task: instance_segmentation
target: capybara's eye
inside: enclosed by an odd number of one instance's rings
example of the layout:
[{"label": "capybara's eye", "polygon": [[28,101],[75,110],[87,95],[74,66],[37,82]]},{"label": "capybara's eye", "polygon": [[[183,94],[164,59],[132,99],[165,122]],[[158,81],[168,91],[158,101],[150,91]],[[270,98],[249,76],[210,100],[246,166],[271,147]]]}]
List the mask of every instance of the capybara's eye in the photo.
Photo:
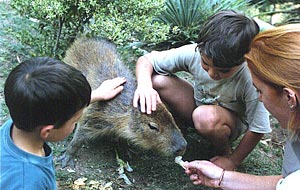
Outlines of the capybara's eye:
[{"label": "capybara's eye", "polygon": [[152,130],[160,131],[159,130],[159,128],[158,128],[156,123],[151,122],[149,123],[148,124],[149,128]]}]

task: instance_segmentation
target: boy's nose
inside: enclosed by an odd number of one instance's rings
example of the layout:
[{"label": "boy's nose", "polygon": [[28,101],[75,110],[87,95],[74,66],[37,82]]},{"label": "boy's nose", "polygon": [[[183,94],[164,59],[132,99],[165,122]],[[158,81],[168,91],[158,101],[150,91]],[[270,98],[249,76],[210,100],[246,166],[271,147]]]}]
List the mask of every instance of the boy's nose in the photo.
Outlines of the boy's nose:
[{"label": "boy's nose", "polygon": [[208,72],[209,76],[214,79],[215,78],[219,78],[219,73],[217,72],[213,69],[209,69]]}]

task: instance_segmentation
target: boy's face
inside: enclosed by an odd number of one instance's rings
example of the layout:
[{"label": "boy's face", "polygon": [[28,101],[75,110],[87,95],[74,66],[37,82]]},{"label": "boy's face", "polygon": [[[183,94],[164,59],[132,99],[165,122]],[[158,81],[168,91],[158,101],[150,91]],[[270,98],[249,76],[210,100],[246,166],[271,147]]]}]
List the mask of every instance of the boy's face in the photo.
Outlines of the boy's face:
[{"label": "boy's face", "polygon": [[204,53],[201,53],[201,65],[205,71],[209,74],[210,78],[212,78],[214,80],[219,80],[227,78],[231,76],[239,67],[240,66],[236,66],[231,68],[223,68],[215,67],[213,64],[213,63],[212,59],[208,58]]},{"label": "boy's face", "polygon": [[72,133],[74,129],[76,124],[82,115],[84,109],[82,109],[75,113],[74,116],[67,121],[64,125],[57,129],[52,129],[51,133],[46,140],[49,142],[53,142],[60,141],[67,137],[68,135]]}]

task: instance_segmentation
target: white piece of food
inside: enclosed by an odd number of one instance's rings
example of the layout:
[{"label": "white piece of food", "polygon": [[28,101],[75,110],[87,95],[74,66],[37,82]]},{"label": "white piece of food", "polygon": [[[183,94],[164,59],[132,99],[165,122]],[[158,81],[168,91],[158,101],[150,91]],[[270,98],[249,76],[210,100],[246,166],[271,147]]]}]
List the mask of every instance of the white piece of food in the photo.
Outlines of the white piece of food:
[{"label": "white piece of food", "polygon": [[175,163],[179,164],[182,168],[186,169],[183,164],[185,162],[182,160],[182,156],[179,156],[175,157]]}]

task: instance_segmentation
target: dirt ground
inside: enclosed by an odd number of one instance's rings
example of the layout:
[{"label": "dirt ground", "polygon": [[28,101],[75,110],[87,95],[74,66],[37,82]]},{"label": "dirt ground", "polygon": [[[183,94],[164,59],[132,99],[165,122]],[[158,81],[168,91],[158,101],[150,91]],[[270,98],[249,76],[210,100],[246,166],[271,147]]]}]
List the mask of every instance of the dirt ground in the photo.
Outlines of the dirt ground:
[{"label": "dirt ground", "polygon": [[[116,153],[116,144],[106,139],[102,141],[86,144],[81,148],[77,154],[74,168],[69,167],[62,169],[59,162],[55,159],[59,189],[64,190],[82,189],[121,190],[207,190],[212,188],[200,186],[195,186],[190,182],[188,177],[182,168],[174,162],[174,157],[162,157],[152,152],[145,152],[134,147],[129,151],[131,156],[128,161],[134,172],[124,172],[132,183],[131,185],[126,184],[124,180],[120,178],[117,170],[119,166],[117,162]],[[274,126],[274,133],[266,136],[262,142],[245,161],[238,170],[242,172],[270,175],[275,174],[279,174],[281,152],[277,155],[273,152],[267,150],[272,146],[277,147],[282,145],[286,133]],[[190,129],[186,138],[188,142],[187,150],[182,160],[208,159],[212,157],[213,153],[211,150],[211,146],[207,141],[196,134],[194,129]],[[61,155],[65,146],[71,139],[67,139],[65,142],[53,144],[55,152],[57,158]],[[85,183],[78,186],[78,179],[86,179]],[[268,144],[267,149],[264,143]],[[236,146],[237,142],[232,146]],[[119,154],[120,158],[123,155]]]},{"label": "dirt ground", "polygon": [[[117,146],[106,139],[104,142],[98,142],[85,145],[78,152],[76,159],[75,169],[73,170],[69,167],[62,169],[59,162],[56,162],[58,177],[58,181],[60,189],[77,189],[75,182],[77,178],[87,178],[86,181],[85,186],[82,186],[78,189],[93,189],[91,182],[95,182],[99,185],[94,189],[100,189],[107,185],[106,189],[116,189],[137,190],[141,189],[145,190],[149,189],[154,190],[183,189],[196,189],[189,181],[182,168],[174,162],[174,157],[163,157],[152,152],[146,152],[133,147],[130,150],[130,157],[128,161],[134,172],[125,172],[128,178],[132,182],[131,186],[125,183],[124,179],[120,178],[117,170],[119,166],[117,162],[116,153]],[[189,146],[183,158],[184,160],[203,159],[208,159],[211,154],[209,151],[210,147],[205,140],[196,139],[194,135],[189,135],[187,139]],[[61,144],[56,144],[56,150],[62,150],[64,146],[62,142]],[[57,158],[62,154],[59,151]],[[198,189],[208,189],[206,188],[200,187]],[[117,154],[121,157],[123,155]]]}]

